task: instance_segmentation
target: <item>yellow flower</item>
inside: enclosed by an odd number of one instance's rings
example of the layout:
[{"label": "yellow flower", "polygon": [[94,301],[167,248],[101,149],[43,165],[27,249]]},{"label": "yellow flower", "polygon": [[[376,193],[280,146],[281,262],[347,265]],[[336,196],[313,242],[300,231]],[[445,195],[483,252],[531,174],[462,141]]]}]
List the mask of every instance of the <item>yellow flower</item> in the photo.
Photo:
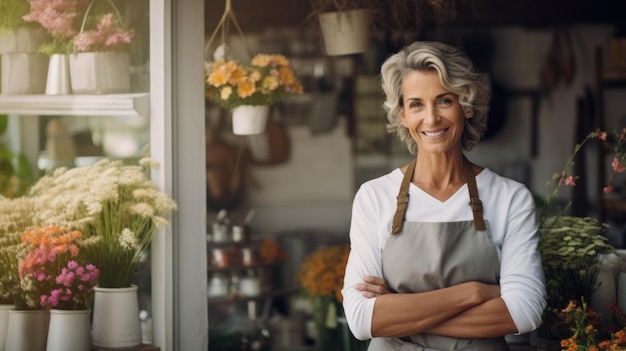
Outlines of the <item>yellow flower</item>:
[{"label": "yellow flower", "polygon": [[220,91],[220,98],[224,100],[227,100],[230,96],[232,93],[232,87],[228,86],[224,86]]},{"label": "yellow flower", "polygon": [[249,81],[241,81],[237,86],[237,93],[239,97],[244,98],[250,96],[255,93],[256,89],[256,88],[253,82]]}]

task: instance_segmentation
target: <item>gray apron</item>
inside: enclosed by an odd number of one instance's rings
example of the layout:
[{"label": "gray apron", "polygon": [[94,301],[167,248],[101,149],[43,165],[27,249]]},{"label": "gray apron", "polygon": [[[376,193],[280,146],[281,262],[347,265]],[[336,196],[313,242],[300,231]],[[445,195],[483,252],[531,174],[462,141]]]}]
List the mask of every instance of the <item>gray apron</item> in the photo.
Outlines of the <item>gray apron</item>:
[{"label": "gray apron", "polygon": [[[444,222],[404,222],[404,217],[408,203],[408,191],[415,167],[416,159],[410,164],[405,174],[398,197],[398,208],[394,217],[392,233],[383,250],[382,261],[383,273],[390,290],[399,293],[426,292],[470,281],[479,281],[484,283],[495,284],[499,282],[500,264],[495,245],[482,215],[482,205],[479,199],[474,175],[471,164],[464,158],[465,175],[470,195],[470,205],[474,217],[474,221]],[[401,338],[372,338],[368,351],[436,351],[459,350],[501,351],[509,349],[503,337],[486,339],[463,339],[423,333]]]}]

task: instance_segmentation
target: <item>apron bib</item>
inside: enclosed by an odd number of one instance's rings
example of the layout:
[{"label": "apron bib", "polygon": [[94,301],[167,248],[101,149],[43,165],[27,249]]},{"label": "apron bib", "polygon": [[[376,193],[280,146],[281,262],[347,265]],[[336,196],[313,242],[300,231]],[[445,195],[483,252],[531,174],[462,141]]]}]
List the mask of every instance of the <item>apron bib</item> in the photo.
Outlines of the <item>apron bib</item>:
[{"label": "apron bib", "polygon": [[[465,174],[470,196],[470,203],[474,217],[474,221],[444,222],[404,222],[404,215],[408,201],[408,190],[413,174],[416,160],[411,163],[405,174],[398,197],[398,209],[395,216],[391,235],[384,247],[382,257],[383,274],[390,289],[398,293],[424,292],[438,289],[469,281],[477,281],[494,285],[499,282],[500,264],[495,245],[482,215],[482,205],[479,199],[473,171],[469,162],[464,159]],[[509,349],[503,337],[488,339],[464,339],[422,333],[403,338],[372,338],[368,351],[446,351],[450,350],[479,351],[501,351]]]}]

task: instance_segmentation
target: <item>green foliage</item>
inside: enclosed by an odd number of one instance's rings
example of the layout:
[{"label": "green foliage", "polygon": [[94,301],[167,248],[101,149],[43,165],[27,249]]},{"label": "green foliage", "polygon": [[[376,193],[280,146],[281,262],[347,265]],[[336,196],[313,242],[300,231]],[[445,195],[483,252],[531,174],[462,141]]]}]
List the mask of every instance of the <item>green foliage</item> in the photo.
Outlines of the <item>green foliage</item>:
[{"label": "green foliage", "polygon": [[568,335],[560,335],[555,327],[558,321],[558,313],[568,305],[569,301],[575,301],[580,305],[583,301],[591,301],[591,297],[596,288],[596,282],[601,263],[599,259],[600,255],[612,252],[614,248],[608,243],[604,233],[608,226],[591,217],[555,216],[546,218],[539,229],[540,237],[539,245],[546,282],[547,306],[543,316],[544,323],[539,330],[540,336],[561,339]]},{"label": "green foliage", "polygon": [[21,18],[29,12],[30,8],[30,4],[28,0],[0,0],[0,35],[5,31],[10,31],[20,27],[26,25],[26,22]]}]

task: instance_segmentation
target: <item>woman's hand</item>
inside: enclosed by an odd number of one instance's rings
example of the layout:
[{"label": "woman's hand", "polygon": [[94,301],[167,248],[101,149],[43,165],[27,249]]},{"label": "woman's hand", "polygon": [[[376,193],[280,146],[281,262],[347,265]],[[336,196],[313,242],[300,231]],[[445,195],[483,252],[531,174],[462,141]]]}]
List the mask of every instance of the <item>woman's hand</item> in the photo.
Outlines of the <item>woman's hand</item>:
[{"label": "woman's hand", "polygon": [[365,276],[363,279],[363,283],[356,284],[354,289],[361,291],[364,297],[371,298],[391,293],[384,279],[379,277],[369,276]]}]

